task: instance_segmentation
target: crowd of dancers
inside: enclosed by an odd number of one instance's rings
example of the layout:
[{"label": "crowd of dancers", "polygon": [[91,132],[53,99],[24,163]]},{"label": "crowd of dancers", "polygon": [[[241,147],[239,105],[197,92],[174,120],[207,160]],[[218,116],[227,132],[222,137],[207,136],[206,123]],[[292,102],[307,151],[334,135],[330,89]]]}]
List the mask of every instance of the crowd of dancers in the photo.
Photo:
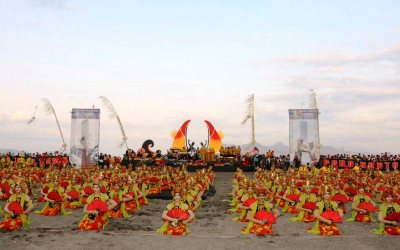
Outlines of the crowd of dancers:
[{"label": "crowd of dancers", "polygon": [[[377,220],[380,226],[372,231],[379,235],[385,234],[394,235],[400,235],[400,176],[398,171],[389,171],[383,172],[379,170],[362,171],[358,168],[350,169],[338,169],[325,166],[320,169],[311,169],[303,166],[298,169],[291,168],[287,171],[280,169],[265,170],[257,169],[253,178],[249,178],[239,169],[235,174],[233,180],[233,188],[230,212],[240,214],[234,218],[235,221],[249,223],[241,230],[245,234],[267,235],[273,233],[272,225],[278,221],[281,214],[289,214],[294,216],[290,218],[290,222],[314,223],[314,226],[304,226],[308,233],[319,235],[341,235],[339,223],[348,222],[370,223]],[[350,217],[344,221],[345,213],[350,213]]]},{"label": "crowd of dancers", "polygon": [[[42,216],[58,216],[67,215],[83,207],[83,214],[77,230],[103,230],[110,219],[119,219],[130,218],[136,211],[149,204],[147,196],[156,196],[163,193],[172,197],[172,201],[160,216],[165,222],[157,232],[168,235],[183,235],[189,232],[187,224],[193,220],[195,212],[201,204],[203,195],[210,187],[214,180],[214,172],[210,169],[203,169],[193,173],[187,172],[185,167],[170,167],[164,166],[154,167],[142,166],[133,170],[122,167],[113,167],[105,170],[97,166],[79,169],[75,168],[65,168],[59,169],[53,166],[48,168],[38,167],[32,165],[23,167],[8,164],[0,166],[0,199],[5,201],[4,210],[0,205],[0,214],[3,214],[3,219],[0,223],[0,229],[7,230],[16,230],[24,227],[28,228],[30,224],[29,214],[33,212]],[[38,207],[43,207],[39,210],[33,211]]]},{"label": "crowd of dancers", "polygon": [[[119,165],[106,169],[96,166],[81,169],[70,167],[59,168],[54,165],[46,166],[13,164],[4,162],[0,165],[0,199],[5,201],[0,209],[3,218],[0,222],[0,230],[16,230],[30,225],[29,215],[33,212],[41,216],[60,216],[83,211],[82,217],[77,230],[104,230],[109,220],[130,218],[136,211],[149,204],[148,198],[166,194],[171,200],[160,216],[164,222],[157,232],[166,235],[184,235],[189,233],[188,224],[192,222],[205,194],[210,191],[214,181],[215,175],[211,168],[189,173],[184,166],[177,167],[163,166],[140,166],[134,170]],[[400,176],[398,170],[363,169],[356,166],[352,168],[341,168],[324,166],[320,169],[301,166],[300,168],[278,169],[279,168],[266,169],[258,168],[251,178],[238,168],[232,179],[232,196],[230,212],[238,214],[234,221],[247,223],[242,229],[243,234],[267,235],[273,233],[273,224],[278,223],[282,214],[291,214],[290,222],[314,223],[306,225],[304,230],[317,235],[341,235],[340,224],[354,222],[364,223],[379,222],[379,226],[372,231],[377,234],[400,235]],[[344,219],[346,213],[350,214]]]}]

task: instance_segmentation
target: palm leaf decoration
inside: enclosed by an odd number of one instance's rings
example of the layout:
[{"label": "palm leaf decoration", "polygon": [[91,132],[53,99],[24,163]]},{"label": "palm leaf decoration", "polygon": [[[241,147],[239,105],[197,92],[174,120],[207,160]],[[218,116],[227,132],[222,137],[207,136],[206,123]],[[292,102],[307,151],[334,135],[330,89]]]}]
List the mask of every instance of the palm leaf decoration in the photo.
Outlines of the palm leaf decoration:
[{"label": "palm leaf decoration", "polygon": [[64,138],[59,122],[57,115],[54,108],[50,102],[47,98],[43,98],[42,101],[43,105],[43,109],[46,113],[48,115],[54,115],[58,128],[62,142],[63,143],[60,150],[61,153],[66,151],[67,144],[65,142]]},{"label": "palm leaf decoration", "polygon": [[126,135],[120,119],[114,107],[110,101],[109,100],[109,99],[103,96],[100,96],[99,98],[104,106],[107,110],[109,114],[109,119],[116,119],[119,125],[119,126],[121,133],[121,141],[118,145],[119,148],[121,148],[125,145],[128,150],[127,138],[128,139]]}]

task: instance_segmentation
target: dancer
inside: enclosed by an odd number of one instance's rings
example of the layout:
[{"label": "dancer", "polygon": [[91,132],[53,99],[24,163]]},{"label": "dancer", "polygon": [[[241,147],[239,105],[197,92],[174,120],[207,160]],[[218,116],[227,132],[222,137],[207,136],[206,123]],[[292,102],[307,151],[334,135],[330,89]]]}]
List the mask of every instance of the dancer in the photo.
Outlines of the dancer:
[{"label": "dancer", "polygon": [[16,230],[22,227],[27,227],[31,224],[28,215],[32,211],[33,207],[32,201],[28,195],[24,193],[20,182],[15,182],[14,193],[8,200],[5,206],[4,211],[6,214],[4,220],[0,224],[0,229],[11,230]]},{"label": "dancer", "polygon": [[108,212],[118,205],[113,199],[109,199],[108,195],[100,192],[100,184],[94,182],[93,187],[94,193],[87,198],[87,202],[83,210],[84,214],[83,218],[79,224],[78,229],[81,230],[103,230],[108,222]]},{"label": "dancer", "polygon": [[168,204],[166,210],[163,212],[162,217],[165,221],[165,222],[161,228],[156,231],[165,235],[186,235],[190,233],[187,227],[187,223],[193,220],[195,216],[193,212],[189,208],[187,204],[182,201],[182,195],[183,197],[182,191],[178,189],[174,191],[174,199],[172,203]]},{"label": "dancer", "polygon": [[276,219],[280,215],[279,211],[275,208],[273,204],[272,204],[266,200],[267,190],[263,189],[259,189],[257,192],[257,200],[251,205],[250,210],[247,214],[247,218],[249,222],[246,227],[243,228],[242,231],[243,234],[250,234],[248,233],[259,235],[268,235],[272,234],[272,224],[275,223]]},{"label": "dancer", "polygon": [[342,222],[343,211],[338,207],[337,203],[331,200],[330,188],[327,186],[325,186],[325,191],[323,197],[321,201],[317,203],[317,207],[313,213],[316,219],[317,219],[313,228],[309,229],[308,232],[314,234],[327,236],[330,235],[341,235],[340,231],[336,223]]}]

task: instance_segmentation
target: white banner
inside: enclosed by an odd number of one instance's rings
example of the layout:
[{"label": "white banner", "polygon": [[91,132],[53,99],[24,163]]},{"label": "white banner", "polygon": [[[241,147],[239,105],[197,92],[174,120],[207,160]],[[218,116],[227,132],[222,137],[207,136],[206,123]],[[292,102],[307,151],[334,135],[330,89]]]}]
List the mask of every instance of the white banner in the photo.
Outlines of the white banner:
[{"label": "white banner", "polygon": [[289,148],[291,160],[296,156],[300,159],[302,163],[315,162],[319,161],[320,155],[320,147],[319,126],[319,122],[318,109],[289,109]]},{"label": "white banner", "polygon": [[99,148],[99,142],[100,120],[100,109],[73,109],[71,119],[71,138],[70,161],[78,167],[87,167],[92,164],[98,164]]}]

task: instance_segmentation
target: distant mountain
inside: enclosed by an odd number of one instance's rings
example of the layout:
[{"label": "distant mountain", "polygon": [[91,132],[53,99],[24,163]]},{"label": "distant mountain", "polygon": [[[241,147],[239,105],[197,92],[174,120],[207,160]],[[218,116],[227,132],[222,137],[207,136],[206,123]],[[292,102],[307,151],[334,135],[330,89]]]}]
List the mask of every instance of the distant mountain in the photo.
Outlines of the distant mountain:
[{"label": "distant mountain", "polygon": [[[331,146],[329,146],[321,145],[321,154],[325,155],[330,154],[357,154],[361,153],[362,154],[377,154],[381,153],[375,150],[367,149],[359,149],[355,148],[345,149],[345,150]],[[277,142],[271,146],[265,145],[265,146],[258,143],[254,144],[258,148],[261,153],[265,153],[269,150],[273,150],[274,151],[276,155],[281,155],[288,154],[289,152],[289,147],[281,142]],[[244,144],[240,146],[242,150],[242,153],[251,151],[253,147],[249,144]],[[225,144],[222,146],[233,146],[231,145]]]},{"label": "distant mountain", "polygon": [[13,149],[1,149],[0,147],[0,153],[3,154],[9,153],[16,154],[24,152],[24,151]]}]

